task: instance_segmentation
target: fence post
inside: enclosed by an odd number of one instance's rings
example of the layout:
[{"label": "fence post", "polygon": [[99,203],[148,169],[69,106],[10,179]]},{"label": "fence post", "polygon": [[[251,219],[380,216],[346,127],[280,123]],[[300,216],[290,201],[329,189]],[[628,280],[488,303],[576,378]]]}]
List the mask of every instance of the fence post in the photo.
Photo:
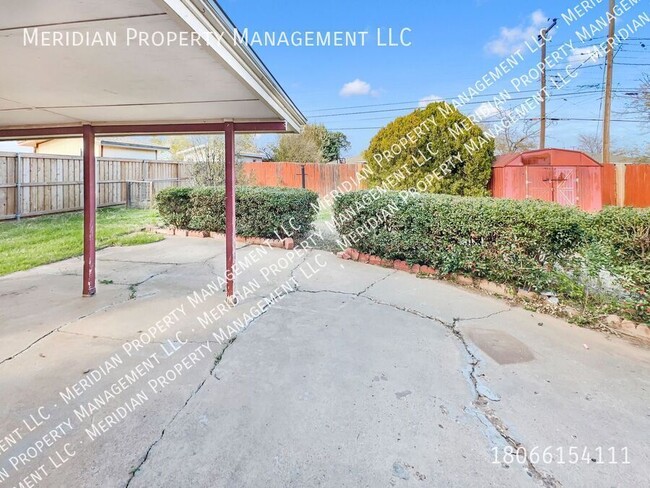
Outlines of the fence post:
[{"label": "fence post", "polygon": [[151,179],[149,182],[149,187],[150,203],[150,207],[151,209],[154,205],[154,183]]},{"label": "fence post", "polygon": [[22,212],[22,189],[23,191],[22,182],[22,157],[20,153],[16,153],[16,174],[15,181],[16,185],[15,206],[16,204],[15,214],[16,220],[20,220]]},{"label": "fence post", "polygon": [[616,163],[615,181],[616,183],[616,203],[619,208],[625,206],[626,175],[626,167],[625,163]]}]

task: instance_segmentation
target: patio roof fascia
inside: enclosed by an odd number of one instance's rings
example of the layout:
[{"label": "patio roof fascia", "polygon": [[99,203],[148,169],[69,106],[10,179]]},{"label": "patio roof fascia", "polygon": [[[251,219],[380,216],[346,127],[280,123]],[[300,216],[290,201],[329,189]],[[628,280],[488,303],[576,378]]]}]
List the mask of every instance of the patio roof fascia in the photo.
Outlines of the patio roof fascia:
[{"label": "patio roof fascia", "polygon": [[[184,134],[202,134],[225,133],[227,123],[188,123],[166,124],[129,124],[101,125],[93,126],[95,135],[108,135],[112,136],[129,135],[161,135]],[[0,129],[0,140],[12,140],[29,139],[78,137],[83,135],[83,125],[74,125],[72,126],[34,128],[36,127],[8,129]],[[235,133],[279,133],[286,132],[287,128],[286,122],[275,121],[271,122],[233,122]]]},{"label": "patio roof fascia", "polygon": [[[280,114],[287,123],[287,130],[291,132],[299,132],[307,122],[307,120],[254,51],[248,44],[237,42],[234,37],[235,25],[217,3],[213,0],[162,0],[169,8],[193,30],[198,33],[209,32],[213,35],[205,39],[207,46],[226,62],[232,71],[249,85],[273,110]],[[223,42],[226,38],[230,42]]]},{"label": "patio roof fascia", "polygon": [[[199,33],[205,40],[201,47],[226,69],[259,97],[258,103],[266,105],[278,118],[242,118],[234,119],[235,124],[251,124],[240,126],[237,132],[256,132],[251,128],[260,123],[274,124],[283,123],[282,127],[262,130],[259,132],[299,132],[308,121],[250,46],[242,42],[235,42],[236,27],[217,3],[213,0],[157,0],[172,18],[176,18],[182,28]],[[113,125],[109,119],[102,122],[81,119],[77,122],[50,124],[7,124],[0,128],[0,140],[16,140],[42,137],[53,138],[81,136],[83,125],[92,125],[98,129],[97,134],[109,134],[100,130],[101,126],[109,124]],[[179,123],[219,127],[213,130],[199,129],[187,133],[224,132],[223,125],[234,120],[226,118],[207,119]],[[142,120],[124,123],[124,127],[170,124],[178,123],[176,119],[162,119],[157,121]],[[122,132],[114,132],[109,135],[134,134],[132,129]],[[175,130],[167,133],[180,133]],[[154,132],[147,131],[143,133],[149,134]],[[116,121],[115,126],[122,123]]]}]

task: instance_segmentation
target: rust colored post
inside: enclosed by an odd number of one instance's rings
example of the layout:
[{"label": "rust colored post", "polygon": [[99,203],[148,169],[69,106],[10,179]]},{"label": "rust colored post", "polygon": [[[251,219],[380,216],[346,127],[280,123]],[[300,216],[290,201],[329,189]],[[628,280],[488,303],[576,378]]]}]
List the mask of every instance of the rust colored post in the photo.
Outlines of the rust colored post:
[{"label": "rust colored post", "polygon": [[95,245],[96,223],[96,186],[95,163],[95,136],[93,127],[89,125],[83,125],[83,167],[84,171],[83,184],[84,206],[84,255],[83,278],[83,296],[92,296],[96,293],[95,274],[96,270],[95,265]]},{"label": "rust colored post", "polygon": [[225,186],[226,200],[225,204],[226,218],[226,289],[227,299],[235,301],[234,294],[234,271],[236,256],[236,232],[235,209],[235,149],[235,141],[234,124],[228,121],[225,125]]}]

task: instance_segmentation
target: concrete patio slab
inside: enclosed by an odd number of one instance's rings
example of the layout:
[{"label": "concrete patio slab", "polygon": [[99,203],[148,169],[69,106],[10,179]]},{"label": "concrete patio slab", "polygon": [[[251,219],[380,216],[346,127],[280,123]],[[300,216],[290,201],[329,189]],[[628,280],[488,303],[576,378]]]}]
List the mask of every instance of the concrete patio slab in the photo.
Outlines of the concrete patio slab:
[{"label": "concrete patio slab", "polygon": [[[602,480],[615,480],[615,486],[637,486],[641,478],[650,479],[650,407],[650,380],[647,373],[650,368],[650,357],[647,350],[637,348],[597,332],[579,328],[550,317],[517,309],[483,320],[462,322],[458,328],[469,340],[480,360],[478,371],[488,388],[505,400],[493,403],[493,409],[508,428],[510,433],[526,446],[552,446],[553,460],[549,462],[556,477],[566,486],[604,486]],[[480,338],[485,337],[486,331],[496,333],[496,342],[514,340],[524,345],[534,359],[503,364],[493,359]],[[568,463],[571,447],[580,456],[580,462]],[[626,455],[631,464],[623,464]],[[559,462],[562,454],[566,463]],[[611,463],[613,454],[617,462]]]},{"label": "concrete patio slab", "polygon": [[[100,284],[97,297],[81,299],[75,259],[0,278],[0,392],[0,482],[9,486],[25,486],[40,474],[42,478],[35,486],[123,487],[384,486],[641,486],[649,475],[650,385],[650,351],[550,317],[507,306],[503,302],[445,283],[368,265],[339,260],[333,254],[314,250],[297,252],[242,245],[237,254],[244,267],[237,277],[240,300],[236,307],[228,305],[217,281],[224,271],[222,240],[170,238],[156,244],[100,251],[99,265],[114,283]],[[595,456],[598,446],[608,462],[609,448],[615,449],[618,463],[601,463],[581,459],[584,449]],[[523,455],[518,461],[504,457],[504,450],[519,447]],[[580,449],[580,462],[568,463],[571,448]],[[554,458],[543,460],[533,455],[554,448]],[[92,412],[79,419],[80,406]],[[623,448],[627,448],[629,464],[623,464]]]},{"label": "concrete patio slab", "polygon": [[132,487],[221,486],[389,486],[396,483],[447,486],[466,486],[478,476],[486,483],[503,486],[518,486],[529,481],[523,471],[505,470],[499,465],[491,464],[487,438],[476,443],[476,432],[482,428],[478,420],[465,414],[462,407],[472,401],[472,392],[460,378],[467,365],[464,350],[447,329],[387,306],[376,305],[366,299],[326,292],[316,294],[299,292],[265,314],[253,327],[239,336],[206,384],[150,454],[150,460],[135,474]]},{"label": "concrete patio slab", "polygon": [[502,301],[464,289],[446,282],[420,278],[414,275],[401,272],[377,284],[367,291],[366,296],[382,302],[394,304],[435,318],[443,322],[451,323],[460,318],[466,319],[500,313],[509,309],[508,305]]},{"label": "concrete patio slab", "polygon": [[128,300],[129,291],[127,286],[118,286],[98,285],[98,296],[91,301],[80,296],[81,284],[79,277],[71,275],[52,275],[48,272],[41,273],[33,270],[0,278],[0,332],[2,339],[0,343],[0,363],[18,354],[40,339],[67,323],[71,323],[105,308]]},{"label": "concrete patio slab", "polygon": [[332,253],[317,252],[308,261],[319,269],[319,273],[309,274],[297,274],[298,284],[301,290],[310,291],[319,291],[330,290],[341,293],[360,294],[372,286],[377,287],[380,280],[384,279],[396,271],[376,266],[370,266],[355,262],[342,260]]},{"label": "concrete patio slab", "polygon": [[[18,480],[45,463],[48,476],[43,486],[123,486],[149,446],[159,438],[161,432],[183,405],[214,364],[213,355],[219,354],[223,346],[213,345],[211,355],[192,369],[185,371],[174,383],[174,387],[155,390],[147,384],[174,364],[176,357],[166,355],[156,343],[128,355],[120,348],[122,342],[58,331],[37,344],[27,353],[0,367],[0,390],[11,393],[11,401],[4,400],[0,406],[0,414],[3,436],[19,427],[22,437],[12,450],[1,456],[0,468],[16,474]],[[98,399],[106,399],[105,391],[117,391],[113,385],[124,374],[131,371],[145,360],[156,364],[156,372],[151,371],[102,407]],[[89,388],[76,396],[75,387],[83,378],[92,379],[91,371],[99,372],[117,354],[123,362],[119,368],[122,374],[104,375]],[[38,447],[39,442],[52,442],[51,430],[62,434],[62,439],[50,446]],[[19,458],[20,454],[29,452],[41,448],[43,454],[35,458],[27,457],[26,464]],[[196,348],[197,344],[188,344],[175,354],[181,355]],[[106,417],[118,422],[114,428],[102,431],[107,424]],[[93,425],[97,425],[96,436],[92,441],[85,429],[93,430]],[[69,388],[68,395],[74,397],[67,403],[61,396]],[[157,360],[151,360],[151,354],[156,354]],[[148,399],[139,399],[142,392]],[[43,426],[35,427],[38,422],[44,422]],[[88,415],[84,419],[77,415]]]}]

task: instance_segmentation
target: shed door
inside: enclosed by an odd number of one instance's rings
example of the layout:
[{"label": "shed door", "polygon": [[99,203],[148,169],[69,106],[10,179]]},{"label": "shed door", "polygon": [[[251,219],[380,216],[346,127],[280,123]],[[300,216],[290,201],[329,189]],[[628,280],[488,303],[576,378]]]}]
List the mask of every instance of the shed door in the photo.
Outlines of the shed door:
[{"label": "shed door", "polygon": [[555,167],[553,170],[554,201],[562,205],[569,206],[573,206],[577,204],[577,191],[576,168],[569,168]]},{"label": "shed door", "polygon": [[559,167],[526,167],[527,177],[527,197],[547,201],[553,201],[562,205],[571,206],[577,204],[577,186],[576,172],[575,168]]}]

